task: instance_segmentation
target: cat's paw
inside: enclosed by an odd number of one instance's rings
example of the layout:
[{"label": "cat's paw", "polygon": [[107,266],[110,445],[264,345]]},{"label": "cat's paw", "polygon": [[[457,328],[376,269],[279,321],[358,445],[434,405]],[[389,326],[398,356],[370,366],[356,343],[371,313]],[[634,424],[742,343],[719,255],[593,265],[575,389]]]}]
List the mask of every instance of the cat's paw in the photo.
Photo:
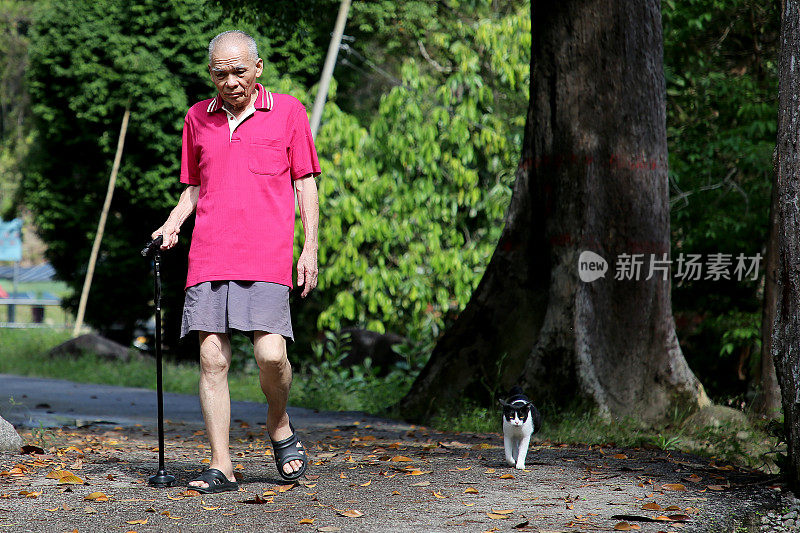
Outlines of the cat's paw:
[{"label": "cat's paw", "polygon": [[524,470],[525,468],[525,464],[523,463],[519,463],[515,465],[515,468],[519,470]]},{"label": "cat's paw", "polygon": [[516,462],[512,459],[511,458],[507,458],[506,461],[508,465],[516,467]]}]

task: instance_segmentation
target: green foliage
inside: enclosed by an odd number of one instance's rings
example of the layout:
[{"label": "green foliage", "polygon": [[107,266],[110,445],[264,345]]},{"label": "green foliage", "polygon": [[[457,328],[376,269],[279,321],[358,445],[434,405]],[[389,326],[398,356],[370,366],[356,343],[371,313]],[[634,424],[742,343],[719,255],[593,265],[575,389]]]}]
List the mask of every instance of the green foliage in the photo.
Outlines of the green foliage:
[{"label": "green foliage", "polygon": [[[431,33],[427,38],[449,71],[431,74],[415,58],[404,61],[400,83],[381,99],[377,114],[367,129],[333,105],[328,108],[316,143],[320,152],[331,157],[323,161],[323,177],[320,182],[324,220],[320,230],[321,283],[324,299],[318,321],[319,328],[335,330],[352,323],[378,331],[393,330],[418,338],[436,335],[465,306],[489,259],[499,236],[519,153],[527,99],[530,46],[530,17],[525,6],[509,14],[453,24],[452,33]],[[499,56],[492,51],[501,49],[509,52]]]},{"label": "green foliage", "polygon": [[30,113],[30,98],[26,87],[25,76],[27,65],[28,28],[31,22],[32,9],[30,3],[14,0],[1,0],[0,5],[0,218],[11,219],[17,217],[18,192],[23,172],[21,164],[29,151],[32,139],[31,128],[28,120]]},{"label": "green foliage", "polygon": [[[325,339],[312,345],[313,357],[304,364],[292,388],[292,401],[303,407],[327,410],[362,410],[373,413],[382,412],[401,398],[409,389],[421,366],[409,367],[403,363],[391,369],[387,375],[379,377],[369,357],[362,364],[347,366],[342,364],[350,352],[350,334],[337,335],[326,331]],[[409,354],[409,360],[423,361]]]}]

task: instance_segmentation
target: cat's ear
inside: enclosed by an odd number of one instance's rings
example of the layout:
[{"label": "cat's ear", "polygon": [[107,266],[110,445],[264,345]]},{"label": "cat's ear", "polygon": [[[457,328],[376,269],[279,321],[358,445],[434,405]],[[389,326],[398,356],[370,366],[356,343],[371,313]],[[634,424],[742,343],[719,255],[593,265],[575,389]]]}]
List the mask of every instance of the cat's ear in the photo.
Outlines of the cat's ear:
[{"label": "cat's ear", "polygon": [[499,402],[501,406],[505,407],[509,407],[509,404],[504,401],[505,400],[499,399],[498,402]]}]

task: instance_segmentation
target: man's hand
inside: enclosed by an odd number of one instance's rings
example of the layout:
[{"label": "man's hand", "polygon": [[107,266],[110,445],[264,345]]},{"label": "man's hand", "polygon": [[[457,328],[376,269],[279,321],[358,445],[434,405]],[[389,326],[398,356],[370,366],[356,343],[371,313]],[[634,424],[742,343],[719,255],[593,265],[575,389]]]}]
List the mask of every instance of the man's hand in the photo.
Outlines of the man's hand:
[{"label": "man's hand", "polygon": [[165,223],[159,228],[152,233],[151,237],[154,239],[159,235],[163,235],[163,242],[160,248],[164,250],[174,247],[177,244],[180,231],[180,227],[186,219],[196,208],[199,195],[199,186],[188,186],[181,195],[177,205],[171,212]]},{"label": "man's hand", "polygon": [[152,233],[151,238],[155,239],[159,235],[163,235],[163,242],[160,248],[164,250],[174,247],[177,244],[180,231],[180,227],[168,220],[166,223]]},{"label": "man's hand", "polygon": [[304,299],[317,285],[318,277],[318,272],[317,249],[310,250],[304,247],[297,264],[297,286],[305,286],[301,295]]}]

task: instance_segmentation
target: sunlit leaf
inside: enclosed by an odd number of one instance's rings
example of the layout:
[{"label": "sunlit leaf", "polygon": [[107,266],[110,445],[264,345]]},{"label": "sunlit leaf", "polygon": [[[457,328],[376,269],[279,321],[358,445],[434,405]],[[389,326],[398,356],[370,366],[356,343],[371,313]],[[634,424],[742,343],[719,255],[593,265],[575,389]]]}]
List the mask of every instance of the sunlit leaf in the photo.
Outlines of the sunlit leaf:
[{"label": "sunlit leaf", "polygon": [[364,516],[364,513],[360,511],[352,509],[344,509],[346,510],[334,509],[339,515],[352,518],[356,518]]},{"label": "sunlit leaf", "polygon": [[84,480],[76,476],[71,474],[72,475],[67,475],[62,477],[58,479],[58,484],[83,484]]}]

